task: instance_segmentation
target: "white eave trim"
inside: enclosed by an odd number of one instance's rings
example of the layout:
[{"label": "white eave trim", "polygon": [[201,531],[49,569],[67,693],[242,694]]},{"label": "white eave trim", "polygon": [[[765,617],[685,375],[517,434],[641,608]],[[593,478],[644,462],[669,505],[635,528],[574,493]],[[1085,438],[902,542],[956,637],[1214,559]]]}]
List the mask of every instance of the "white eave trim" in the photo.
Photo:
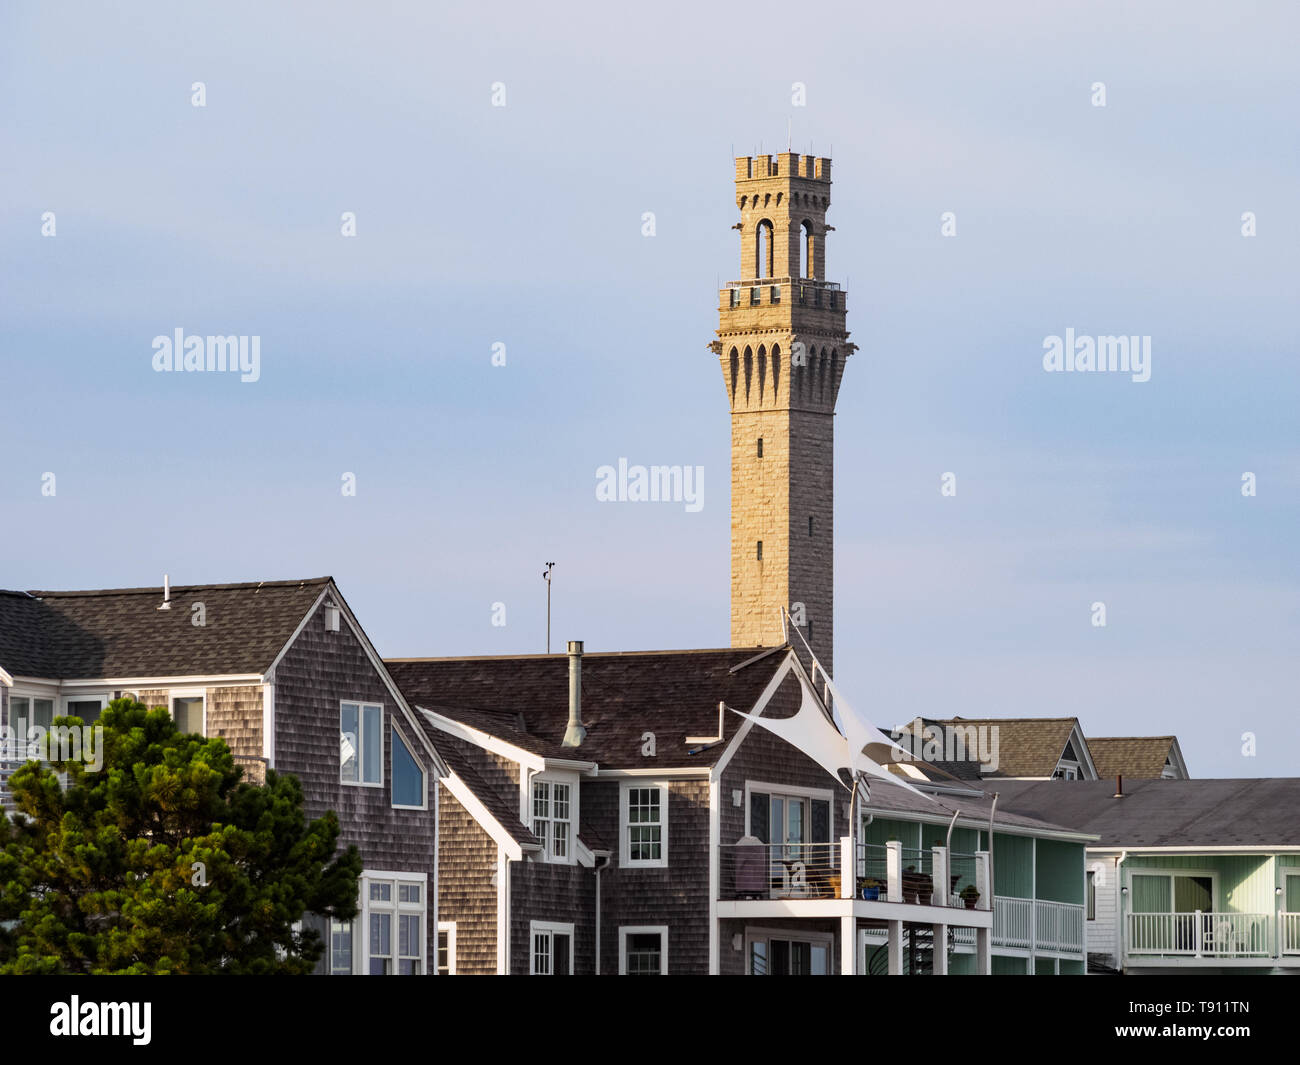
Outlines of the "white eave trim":
[{"label": "white eave trim", "polygon": [[708,779],[712,773],[712,766],[692,766],[690,767],[668,768],[657,767],[622,769],[598,769],[593,775],[601,779],[620,778],[703,779]]},{"label": "white eave trim", "polygon": [[[1002,834],[1055,839],[1072,842],[1085,842],[1098,839],[1099,835],[1062,829],[1058,830],[1040,829],[1027,826],[1011,825],[994,821],[994,832]],[[869,800],[860,801],[859,810],[887,820],[896,820],[926,824],[947,825],[951,818],[951,812],[945,816],[925,815],[910,811],[899,811],[873,805]],[[981,818],[977,815],[965,816],[958,816],[956,826],[987,831],[989,826],[987,817]]]},{"label": "white eave trim", "polygon": [[13,687],[13,678],[0,666],[0,685],[7,687]]},{"label": "white eave trim", "polygon": [[548,760],[514,745],[491,734],[464,724],[454,719],[417,705],[417,709],[426,716],[431,724],[438,729],[490,752],[513,761],[534,772],[542,772],[547,768]]},{"label": "white eave trim", "polygon": [[509,860],[521,861],[523,857],[523,847],[487,809],[464,781],[453,772],[441,777],[441,781],[472,817],[489,835]]},{"label": "white eave trim", "polygon": [[1255,854],[1263,856],[1278,854],[1300,854],[1300,844],[1286,845],[1256,845],[1192,846],[1143,846],[1139,847],[1110,845],[1088,847],[1088,852],[1100,854],[1104,853],[1125,854],[1129,857],[1151,855],[1183,854],[1187,855],[1204,854]]},{"label": "white eave trim", "polygon": [[240,686],[263,683],[262,674],[234,674],[230,675],[194,675],[161,677],[87,678],[54,680],[38,678],[14,678],[17,683],[52,684],[61,688],[108,689],[142,689],[172,687],[199,687]]},{"label": "white eave trim", "polygon": [[590,761],[566,759],[544,758],[545,769],[549,771],[576,771],[582,774],[594,776],[598,774],[598,764]]}]

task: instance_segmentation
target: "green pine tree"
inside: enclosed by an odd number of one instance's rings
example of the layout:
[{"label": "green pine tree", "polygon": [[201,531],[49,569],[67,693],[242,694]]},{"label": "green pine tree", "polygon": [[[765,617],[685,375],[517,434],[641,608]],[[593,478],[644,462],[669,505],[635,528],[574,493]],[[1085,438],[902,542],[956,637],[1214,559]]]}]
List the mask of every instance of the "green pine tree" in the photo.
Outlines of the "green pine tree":
[{"label": "green pine tree", "polygon": [[[309,973],[324,949],[315,930],[294,928],[306,912],[346,920],[355,917],[361,862],[355,846],[338,853],[339,820],[332,811],[308,824],[302,811],[303,793],[297,778],[267,770],[265,785],[246,784],[224,740],[179,733],[167,711],[127,699],[114,700],[101,714],[103,762],[97,771],[80,761],[29,762],[9,778],[17,815],[0,818],[0,973]],[[60,718],[55,724],[82,724],[77,718]],[[56,773],[67,773],[66,789]]]}]

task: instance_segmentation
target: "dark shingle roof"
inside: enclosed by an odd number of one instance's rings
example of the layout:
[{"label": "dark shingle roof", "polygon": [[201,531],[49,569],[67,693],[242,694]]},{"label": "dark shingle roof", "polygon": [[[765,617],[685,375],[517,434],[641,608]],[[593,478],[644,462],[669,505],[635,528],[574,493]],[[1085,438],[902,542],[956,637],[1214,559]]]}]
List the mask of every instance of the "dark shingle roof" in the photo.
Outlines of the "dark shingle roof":
[{"label": "dark shingle roof", "polygon": [[1118,774],[1126,779],[1144,779],[1159,778],[1163,771],[1175,738],[1171,736],[1152,737],[1115,737],[1089,738],[1088,743],[1099,778],[1115,778]]},{"label": "dark shingle roof", "polygon": [[[949,819],[958,810],[962,817],[987,822],[992,807],[993,791],[1002,793],[1005,782],[1001,781],[987,790],[960,796],[940,793],[927,797],[919,796],[882,778],[870,778],[870,798],[864,809],[877,813],[902,812],[942,816]],[[1018,827],[1030,830],[1078,833],[1083,831],[1059,819],[1050,819],[1008,809],[1003,794],[999,799],[994,818],[995,825],[1002,827]]]},{"label": "dark shingle roof", "polygon": [[[158,610],[164,596],[162,587],[81,591],[0,592],[0,666],[12,675],[59,679],[246,674],[265,672],[331,578],[323,577],[309,580],[171,587],[172,609]],[[205,625],[192,625],[192,604],[204,603]]]},{"label": "dark shingle roof", "polygon": [[1124,798],[1115,799],[1115,780],[1081,781],[1000,781],[1001,804],[1020,813],[1050,820],[1101,836],[1098,846],[1129,847],[1300,846],[1300,778],[1256,778],[1248,779],[1156,779],[1123,781]]},{"label": "dark shingle roof", "polygon": [[[448,659],[389,659],[384,662],[408,701],[482,729],[543,756],[599,762],[603,769],[646,765],[640,753],[644,731],[656,733],[657,763],[665,767],[710,766],[723,754],[725,742],[691,753],[684,738],[717,734],[719,700],[740,711],[751,710],[782,660],[784,648],[642,652],[588,653],[582,659],[582,716],[588,735],[579,749],[560,745],[568,718],[568,660],[566,654]],[[725,715],[725,739],[730,739],[744,722],[737,714]]]}]

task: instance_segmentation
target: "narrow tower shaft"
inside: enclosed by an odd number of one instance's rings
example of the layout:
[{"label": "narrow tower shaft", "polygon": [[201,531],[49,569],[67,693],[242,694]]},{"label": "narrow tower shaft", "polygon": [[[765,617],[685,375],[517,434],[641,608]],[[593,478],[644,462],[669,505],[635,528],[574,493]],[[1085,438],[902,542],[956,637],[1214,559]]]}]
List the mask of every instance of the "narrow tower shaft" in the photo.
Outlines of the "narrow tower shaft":
[{"label": "narrow tower shaft", "polygon": [[731,579],[731,642],[733,646],[777,645],[782,641],[781,612],[787,610],[825,668],[832,669],[833,633],[833,413],[845,362],[854,349],[845,326],[845,292],[825,279],[826,214],[830,197],[830,160],[789,153],[736,159],[736,196],[741,215],[741,277],[720,291],[718,339],[710,345],[720,361],[732,416]]}]

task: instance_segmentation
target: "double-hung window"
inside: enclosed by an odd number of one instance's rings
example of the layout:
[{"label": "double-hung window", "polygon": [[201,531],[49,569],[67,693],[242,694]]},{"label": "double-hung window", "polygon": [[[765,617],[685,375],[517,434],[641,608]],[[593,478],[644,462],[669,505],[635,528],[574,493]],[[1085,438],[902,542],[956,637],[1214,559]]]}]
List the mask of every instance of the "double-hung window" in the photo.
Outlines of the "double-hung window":
[{"label": "double-hung window", "polygon": [[562,862],[571,862],[574,812],[573,803],[575,785],[569,782],[547,779],[534,779],[532,783],[532,825],[534,833],[542,843],[545,861]]},{"label": "double-hung window", "polygon": [[530,954],[530,975],[571,975],[573,970],[573,924],[531,921],[530,926],[531,949]]},{"label": "double-hung window", "polygon": [[621,789],[621,809],[622,815],[620,864],[629,867],[666,867],[668,863],[668,789],[666,785],[625,782]]},{"label": "double-hung window", "polygon": [[666,975],[668,971],[667,952],[668,926],[624,926],[619,929],[619,975]]},{"label": "double-hung window", "polygon": [[342,783],[370,786],[383,786],[383,709],[381,705],[356,702],[343,702],[341,706],[340,725],[340,778]]},{"label": "double-hung window", "polygon": [[425,882],[399,879],[379,879],[368,873],[363,880],[365,887],[367,930],[367,972],[372,975],[421,975],[425,970]]}]

